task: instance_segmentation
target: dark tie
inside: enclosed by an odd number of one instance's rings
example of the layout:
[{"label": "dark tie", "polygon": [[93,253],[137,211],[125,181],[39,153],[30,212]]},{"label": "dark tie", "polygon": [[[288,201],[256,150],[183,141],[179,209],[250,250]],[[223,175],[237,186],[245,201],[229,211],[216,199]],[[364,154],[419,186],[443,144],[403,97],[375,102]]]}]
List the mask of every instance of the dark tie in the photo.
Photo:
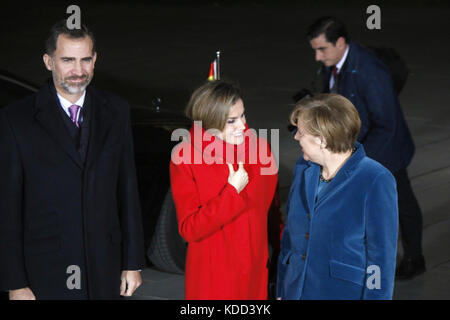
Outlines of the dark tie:
[{"label": "dark tie", "polygon": [[331,93],[337,93],[338,91],[338,74],[336,66],[334,66],[332,67],[332,71],[333,81],[334,79],[333,85],[330,90]]},{"label": "dark tie", "polygon": [[70,117],[72,121],[76,126],[77,127],[79,127],[79,122],[78,124],[77,116],[80,106],[76,105],[72,105],[69,107]]}]

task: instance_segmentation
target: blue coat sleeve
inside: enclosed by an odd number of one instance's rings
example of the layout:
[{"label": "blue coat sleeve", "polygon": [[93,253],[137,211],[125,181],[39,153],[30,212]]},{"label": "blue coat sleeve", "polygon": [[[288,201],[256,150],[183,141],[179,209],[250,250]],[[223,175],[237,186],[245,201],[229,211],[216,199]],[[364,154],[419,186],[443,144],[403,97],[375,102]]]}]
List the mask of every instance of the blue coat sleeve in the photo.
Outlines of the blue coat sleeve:
[{"label": "blue coat sleeve", "polygon": [[394,177],[387,171],[379,175],[373,182],[372,187],[366,199],[365,209],[367,261],[367,272],[363,295],[363,299],[392,299],[394,285],[398,231],[398,208],[396,184]]},{"label": "blue coat sleeve", "polygon": [[369,114],[370,121],[370,125],[365,136],[358,137],[358,140],[362,142],[366,151],[368,156],[374,159],[383,159],[386,152],[386,142],[395,140],[396,128],[400,121],[398,112],[399,104],[397,96],[394,89],[390,75],[384,70],[374,66],[365,74],[359,76],[358,85],[362,99]]},{"label": "blue coat sleeve", "polygon": [[297,162],[295,168],[294,167],[293,181],[287,203],[286,208],[286,220],[281,242],[281,248],[278,260],[277,271],[277,284],[276,297],[283,297],[283,285],[285,277],[286,269],[286,260],[288,260],[291,249],[291,241],[289,233],[289,225],[287,222],[291,199],[293,195],[293,186],[296,179],[300,179],[299,171],[299,167],[306,164],[306,161],[301,157]]},{"label": "blue coat sleeve", "polygon": [[283,288],[283,284],[285,279],[286,267],[286,261],[289,255],[291,250],[289,232],[288,225],[286,222],[283,232],[282,240],[281,245],[281,249],[278,260],[277,271],[277,282],[276,297],[284,297]]}]

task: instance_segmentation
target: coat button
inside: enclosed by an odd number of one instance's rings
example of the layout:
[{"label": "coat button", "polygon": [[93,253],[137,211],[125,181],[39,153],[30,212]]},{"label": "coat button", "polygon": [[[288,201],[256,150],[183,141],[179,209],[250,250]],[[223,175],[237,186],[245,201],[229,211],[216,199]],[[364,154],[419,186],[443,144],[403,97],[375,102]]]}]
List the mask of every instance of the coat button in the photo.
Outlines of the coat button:
[{"label": "coat button", "polygon": [[305,233],[305,239],[309,239],[309,233]]},{"label": "coat button", "polygon": [[302,256],[302,260],[305,260],[306,258],[306,254],[305,252]]},{"label": "coat button", "polygon": [[308,218],[310,221],[311,217],[310,213],[308,213],[308,214]]}]

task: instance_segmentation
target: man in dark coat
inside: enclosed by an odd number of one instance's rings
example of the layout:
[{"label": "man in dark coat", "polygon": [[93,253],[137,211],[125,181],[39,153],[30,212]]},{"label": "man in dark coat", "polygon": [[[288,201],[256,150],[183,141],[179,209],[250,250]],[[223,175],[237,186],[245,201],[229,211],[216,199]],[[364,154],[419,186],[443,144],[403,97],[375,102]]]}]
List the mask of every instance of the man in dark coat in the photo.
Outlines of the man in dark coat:
[{"label": "man in dark coat", "polygon": [[308,28],[307,37],[315,53],[315,60],[323,63],[322,72],[324,81],[323,86],[323,92],[338,93],[349,99],[357,108],[362,124],[358,140],[363,144],[368,156],[379,162],[391,171],[396,178],[399,204],[399,221],[404,252],[404,257],[398,265],[396,275],[398,279],[408,279],[425,272],[425,263],[422,251],[422,213],[411,187],[406,168],[410,163],[415,151],[414,143],[400,106],[391,75],[387,66],[376,57],[372,52],[360,45],[350,40],[344,24],[334,17],[321,17]]},{"label": "man in dark coat", "polygon": [[43,86],[39,92],[1,110],[0,117],[0,290],[9,290],[9,299],[117,299],[121,296],[130,296],[142,281],[139,270],[143,268],[145,263],[142,225],[137,187],[129,113],[129,105],[119,97],[87,87],[93,76],[96,55],[94,37],[84,25],[81,29],[68,30],[65,21],[61,21],[52,28],[43,59],[48,70],[52,71],[53,79]]}]

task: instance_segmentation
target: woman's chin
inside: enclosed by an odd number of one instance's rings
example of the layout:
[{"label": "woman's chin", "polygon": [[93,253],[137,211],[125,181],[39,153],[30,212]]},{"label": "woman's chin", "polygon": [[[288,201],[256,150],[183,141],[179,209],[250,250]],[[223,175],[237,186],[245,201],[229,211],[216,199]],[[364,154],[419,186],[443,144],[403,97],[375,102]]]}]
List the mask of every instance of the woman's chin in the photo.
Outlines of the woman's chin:
[{"label": "woman's chin", "polygon": [[243,143],[244,141],[244,137],[242,136],[243,137],[235,138],[235,142],[233,144],[239,145]]},{"label": "woman's chin", "polygon": [[226,143],[235,145],[239,145],[243,143],[244,141],[244,136],[242,135],[243,136],[233,137],[235,136],[231,137],[228,137],[225,141]]}]

